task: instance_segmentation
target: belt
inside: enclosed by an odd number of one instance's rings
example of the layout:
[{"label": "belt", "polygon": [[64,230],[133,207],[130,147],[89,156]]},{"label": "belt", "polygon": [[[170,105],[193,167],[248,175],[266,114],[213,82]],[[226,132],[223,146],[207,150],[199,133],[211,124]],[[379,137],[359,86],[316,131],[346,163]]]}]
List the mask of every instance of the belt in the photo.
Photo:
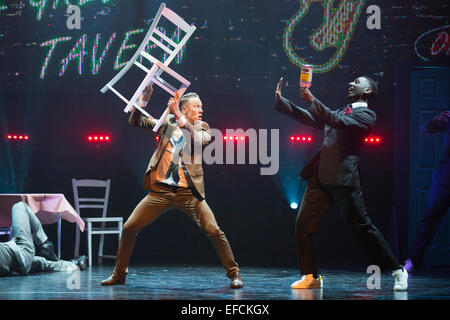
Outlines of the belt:
[{"label": "belt", "polygon": [[184,191],[189,189],[188,187],[184,187],[174,186],[158,182],[155,183],[155,184],[163,188],[168,190],[173,193],[175,193],[179,191]]}]

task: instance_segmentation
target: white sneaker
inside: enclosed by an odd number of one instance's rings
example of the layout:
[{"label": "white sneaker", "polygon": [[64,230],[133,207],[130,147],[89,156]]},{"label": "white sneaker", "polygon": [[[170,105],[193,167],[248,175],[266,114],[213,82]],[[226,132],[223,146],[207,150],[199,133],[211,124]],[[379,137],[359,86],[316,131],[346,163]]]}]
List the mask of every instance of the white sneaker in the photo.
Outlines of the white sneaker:
[{"label": "white sneaker", "polygon": [[408,273],[404,267],[402,267],[402,269],[395,270],[391,273],[394,278],[394,291],[403,291],[407,290],[408,286]]},{"label": "white sneaker", "polygon": [[312,274],[306,274],[308,275],[303,275],[301,279],[297,281],[294,282],[291,286],[292,289],[305,289],[322,288],[323,286],[323,281],[321,276],[318,277],[320,278],[314,278]]}]

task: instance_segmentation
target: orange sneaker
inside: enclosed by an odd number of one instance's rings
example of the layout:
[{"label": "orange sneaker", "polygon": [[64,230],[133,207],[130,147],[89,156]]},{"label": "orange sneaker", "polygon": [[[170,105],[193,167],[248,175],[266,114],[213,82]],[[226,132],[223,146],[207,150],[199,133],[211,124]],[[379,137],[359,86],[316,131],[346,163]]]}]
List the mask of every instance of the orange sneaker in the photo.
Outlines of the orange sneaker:
[{"label": "orange sneaker", "polygon": [[323,283],[322,278],[320,275],[319,278],[314,278],[312,274],[308,274],[303,276],[301,276],[303,277],[299,280],[293,283],[291,286],[292,289],[306,289],[321,288],[323,287]]}]

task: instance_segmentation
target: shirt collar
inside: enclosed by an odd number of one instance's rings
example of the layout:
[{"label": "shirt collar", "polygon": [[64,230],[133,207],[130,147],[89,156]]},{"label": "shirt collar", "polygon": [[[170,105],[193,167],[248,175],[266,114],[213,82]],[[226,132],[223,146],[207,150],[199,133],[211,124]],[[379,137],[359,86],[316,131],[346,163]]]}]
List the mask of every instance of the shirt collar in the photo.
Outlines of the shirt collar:
[{"label": "shirt collar", "polygon": [[351,104],[352,108],[363,107],[368,107],[368,104],[365,102],[355,102]]}]

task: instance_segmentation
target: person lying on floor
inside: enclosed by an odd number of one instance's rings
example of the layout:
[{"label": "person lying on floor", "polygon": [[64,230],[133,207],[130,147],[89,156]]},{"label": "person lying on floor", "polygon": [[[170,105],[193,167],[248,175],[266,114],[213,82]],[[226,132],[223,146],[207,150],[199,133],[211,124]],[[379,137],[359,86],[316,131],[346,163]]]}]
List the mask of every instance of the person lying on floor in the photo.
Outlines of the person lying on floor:
[{"label": "person lying on floor", "polygon": [[58,259],[54,251],[54,246],[45,233],[39,220],[26,203],[22,202],[17,202],[12,208],[12,234],[13,238],[9,241],[0,243],[0,276],[11,275],[17,273],[21,275],[26,275],[30,273],[49,271],[67,271],[84,270],[86,266],[86,256],[81,256],[75,260],[67,261]]}]

